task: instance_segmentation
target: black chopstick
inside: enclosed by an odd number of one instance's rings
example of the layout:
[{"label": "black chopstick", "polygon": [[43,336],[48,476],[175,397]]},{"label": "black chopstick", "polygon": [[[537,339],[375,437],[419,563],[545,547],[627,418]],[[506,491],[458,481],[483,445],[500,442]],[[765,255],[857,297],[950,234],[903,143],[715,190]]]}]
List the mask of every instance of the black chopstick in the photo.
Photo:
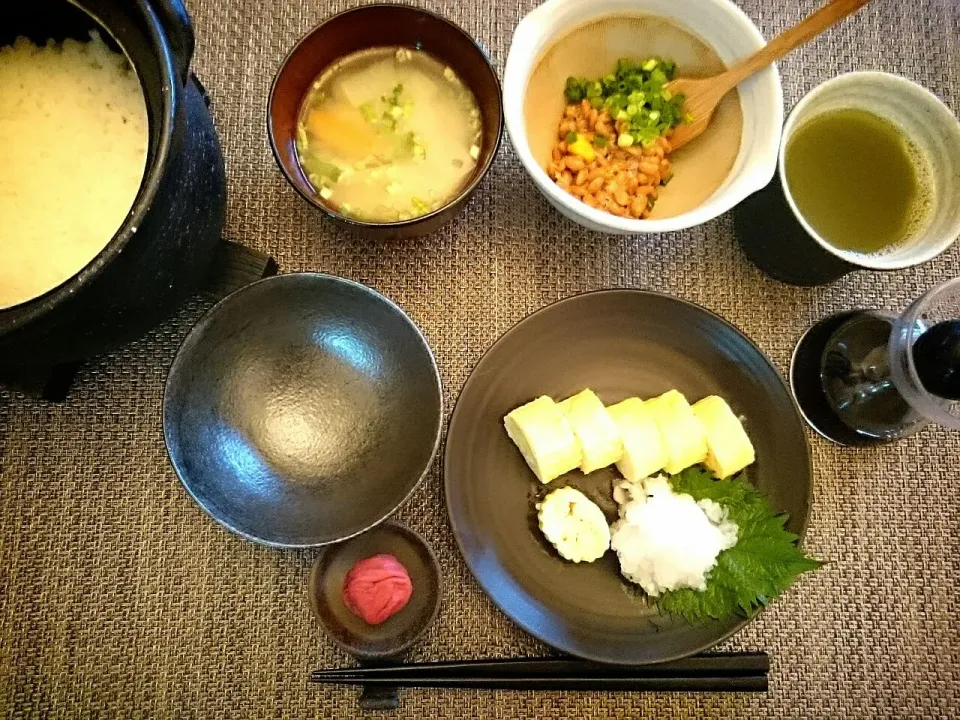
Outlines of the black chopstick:
[{"label": "black chopstick", "polygon": [[383,667],[357,667],[314,671],[311,676],[315,679],[357,677],[364,679],[380,677],[446,677],[476,676],[485,677],[532,676],[625,677],[646,677],[704,675],[731,675],[762,674],[769,671],[769,658],[765,652],[697,655],[665,663],[636,666],[619,666],[566,658],[542,658],[496,659],[408,664]]},{"label": "black chopstick", "polygon": [[552,690],[686,691],[766,691],[768,686],[769,657],[764,653],[734,653],[695,656],[667,663],[631,667],[604,665],[581,660],[530,658],[426,663],[377,668],[350,668],[315,671],[311,674],[310,682],[373,685],[390,685],[404,687],[456,687],[489,689]]},{"label": "black chopstick", "polygon": [[327,684],[380,685],[395,687],[496,689],[507,690],[620,691],[735,692],[766,692],[768,688],[768,675],[746,675],[742,676],[716,676],[609,678],[524,678],[434,677],[368,680],[332,678],[313,679],[314,683]]}]

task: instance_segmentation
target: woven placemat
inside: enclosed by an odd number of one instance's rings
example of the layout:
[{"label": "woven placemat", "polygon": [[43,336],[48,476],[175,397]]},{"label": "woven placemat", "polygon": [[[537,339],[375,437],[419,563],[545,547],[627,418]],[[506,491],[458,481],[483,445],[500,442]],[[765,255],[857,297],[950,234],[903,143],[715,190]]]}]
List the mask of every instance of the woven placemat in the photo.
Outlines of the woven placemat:
[{"label": "woven placemat", "polygon": [[[52,407],[0,389],[0,712],[11,717],[357,717],[356,689],[307,687],[309,669],[348,663],[313,622],[304,592],[313,552],[279,552],[245,543],[212,523],[187,496],[167,463],[161,435],[160,403],[165,372],[181,339],[206,307],[198,301],[134,346],[85,366],[67,404]],[[281,179],[266,144],[264,109],[270,80],[285,52],[313,23],[353,3],[297,0],[191,0],[199,41],[195,67],[211,94],[229,168],[229,237],[276,256],[284,270],[323,270],[370,284],[402,305],[422,327],[437,353],[449,407],[481,353],[514,322],[553,300],[598,288],[643,286],[701,303],[741,327],[785,370],[793,345],[806,326],[830,312],[862,305],[897,310],[934,283],[960,274],[960,247],[921,268],[894,274],[857,273],[825,289],[794,289],[766,280],[737,250],[729,215],[689,232],[649,237],[607,237],[587,232],[552,211],[525,176],[507,141],[489,178],[461,217],[432,237],[396,244],[376,244],[346,236],[309,209]],[[899,444],[864,450],[841,449],[811,436],[817,478],[808,547],[829,562],[724,646],[768,650],[773,660],[771,692],[766,696],[408,691],[396,718],[829,717],[947,718],[960,706],[958,485],[960,435],[931,427]],[[960,11],[955,0],[875,1],[852,20],[781,63],[788,107],[818,82],[845,71],[877,68],[914,78],[960,110]],[[436,469],[398,516],[433,543],[446,574],[441,614],[414,659],[540,654],[548,650],[513,626],[481,592],[458,554],[445,514],[440,472]],[[460,23],[487,46],[501,71],[514,27],[532,0],[426,4]],[[741,5],[768,37],[812,10],[815,0],[744,0]]]}]

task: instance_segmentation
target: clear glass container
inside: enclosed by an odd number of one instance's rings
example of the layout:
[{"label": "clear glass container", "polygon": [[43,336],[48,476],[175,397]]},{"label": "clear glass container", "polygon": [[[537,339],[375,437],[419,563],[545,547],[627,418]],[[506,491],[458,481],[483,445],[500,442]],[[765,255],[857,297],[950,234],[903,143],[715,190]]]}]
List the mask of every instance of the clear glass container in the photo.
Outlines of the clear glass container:
[{"label": "clear glass container", "polygon": [[[894,322],[888,345],[891,378],[898,391],[914,410],[929,421],[960,431],[960,401],[942,397],[926,389],[930,382],[925,375],[923,381],[918,370],[918,360],[922,363],[922,357],[918,357],[915,351],[917,342],[924,333],[945,323],[953,323],[953,336],[960,332],[960,277],[933,288],[918,299]],[[955,384],[960,383],[960,338],[954,340],[950,349],[952,357],[948,359],[952,366],[935,368],[941,375],[949,373],[948,383]]]},{"label": "clear glass container", "polygon": [[854,310],[831,316],[817,323],[799,341],[790,367],[790,384],[802,413],[811,427],[826,438],[844,445],[865,445],[892,441],[914,433],[932,421],[949,428],[960,429],[960,402],[953,398],[960,398],[960,279],[954,279],[932,289],[918,299],[900,316],[876,310]]}]

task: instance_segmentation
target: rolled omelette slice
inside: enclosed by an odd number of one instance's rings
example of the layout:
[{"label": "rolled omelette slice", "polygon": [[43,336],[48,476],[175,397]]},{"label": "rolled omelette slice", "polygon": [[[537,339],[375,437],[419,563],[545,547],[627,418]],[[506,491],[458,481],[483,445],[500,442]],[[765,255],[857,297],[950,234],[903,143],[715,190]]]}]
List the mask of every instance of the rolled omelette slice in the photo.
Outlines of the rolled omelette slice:
[{"label": "rolled omelette slice", "polygon": [[667,460],[663,469],[672,476],[691,466],[704,461],[707,455],[706,432],[702,424],[693,413],[691,407],[683,394],[676,390],[671,390],[662,395],[649,400],[645,404],[661,433],[667,454]]},{"label": "rolled omelette slice", "polygon": [[504,424],[508,435],[517,446],[531,469],[540,481],[545,484],[560,476],[577,468],[581,463],[581,451],[579,443],[561,409],[550,397],[542,396],[514,410],[504,417]]},{"label": "rolled omelette slice", "polygon": [[623,456],[623,445],[618,427],[599,398],[592,390],[587,389],[559,403],[558,403],[579,442],[582,454],[580,469],[585,474],[618,462]]},{"label": "rolled omelette slice", "polygon": [[624,449],[623,455],[616,467],[627,481],[636,482],[651,476],[663,469],[668,460],[668,454],[660,431],[645,403],[638,398],[634,397],[608,407],[607,410],[619,429]]},{"label": "rolled omelette slice", "polygon": [[591,562],[601,557],[610,546],[610,530],[602,510],[581,492],[572,487],[564,487],[553,491],[537,506],[539,525],[544,535],[562,557],[573,562]]},{"label": "rolled omelette slice", "polygon": [[725,401],[719,396],[708,396],[694,404],[691,410],[705,428],[708,450],[704,465],[720,479],[727,478],[743,469],[755,461],[755,450],[739,419]]}]

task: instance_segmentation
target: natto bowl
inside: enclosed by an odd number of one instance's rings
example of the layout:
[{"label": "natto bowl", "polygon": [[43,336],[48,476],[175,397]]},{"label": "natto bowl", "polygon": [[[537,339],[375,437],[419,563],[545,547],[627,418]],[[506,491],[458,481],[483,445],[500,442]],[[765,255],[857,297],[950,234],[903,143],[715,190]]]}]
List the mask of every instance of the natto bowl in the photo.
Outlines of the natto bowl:
[{"label": "natto bowl", "polygon": [[[456,216],[490,169],[502,138],[503,120],[500,83],[491,62],[478,44],[460,27],[432,12],[404,5],[374,4],[351,9],[333,16],[310,31],[288,54],[274,80],[268,102],[268,133],[274,155],[286,179],[304,199],[341,225],[373,239],[399,239],[431,233]],[[317,195],[299,164],[295,144],[297,120],[303,99],[318,76],[333,63],[355,52],[383,46],[402,46],[428,52],[454,70],[475,95],[481,112],[482,132],[478,162],[473,175],[460,192],[435,211],[407,220],[392,222],[364,221],[338,213]]]},{"label": "natto bowl", "polygon": [[[669,22],[694,36],[714,52],[722,65],[729,67],[765,46],[763,35],[745,13],[732,0],[594,0],[548,0],[523,18],[516,29],[508,55],[504,77],[504,106],[507,130],[520,161],[538,190],[564,216],[593,231],[618,234],[657,233],[682,230],[705,223],[724,213],[768,184],[776,172],[783,119],[783,94],[777,69],[771,65],[737,86],[742,120],[739,150],[729,170],[710,195],[694,207],[669,217],[642,219],[622,218],[589,206],[558,187],[535,156],[531,143],[532,135],[524,109],[532,77],[544,54],[567,43],[574,31],[607,18],[622,18],[625,26],[601,36],[584,61],[584,68],[603,60],[610,68],[616,58],[632,56],[637,60],[667,40],[642,39],[627,28],[630,18],[641,16]],[[530,122],[548,123],[552,134],[561,116],[539,115]],[[708,140],[706,134],[681,150],[680,154],[700,153],[698,147]],[[677,58],[668,46],[652,53]],[[557,98],[562,97],[563,81],[556,86]],[[579,68],[573,75],[590,74]],[[685,63],[681,63],[679,74],[686,72]],[[668,189],[676,193],[676,182]]]}]

